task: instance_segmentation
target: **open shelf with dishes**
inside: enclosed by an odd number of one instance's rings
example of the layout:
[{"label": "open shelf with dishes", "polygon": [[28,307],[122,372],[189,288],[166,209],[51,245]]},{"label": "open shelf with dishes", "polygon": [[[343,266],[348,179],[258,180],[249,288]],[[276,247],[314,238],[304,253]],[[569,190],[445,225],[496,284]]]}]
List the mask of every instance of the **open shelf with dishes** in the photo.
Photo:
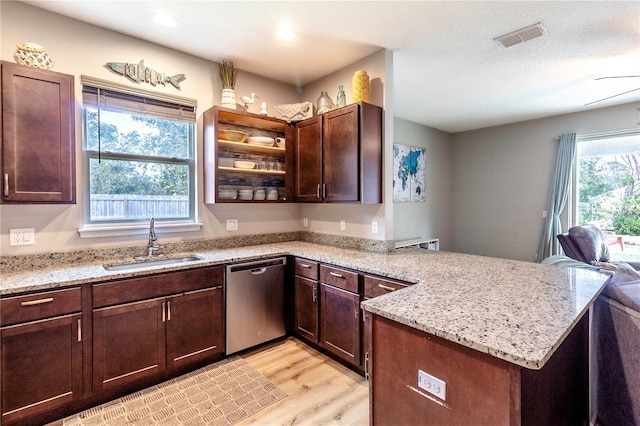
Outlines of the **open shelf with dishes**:
[{"label": "open shelf with dishes", "polygon": [[281,120],[214,106],[203,114],[204,130],[204,150],[205,168],[204,173],[205,203],[257,202],[284,202],[292,200],[293,182],[292,149],[287,151],[287,140],[293,148],[294,127]]}]

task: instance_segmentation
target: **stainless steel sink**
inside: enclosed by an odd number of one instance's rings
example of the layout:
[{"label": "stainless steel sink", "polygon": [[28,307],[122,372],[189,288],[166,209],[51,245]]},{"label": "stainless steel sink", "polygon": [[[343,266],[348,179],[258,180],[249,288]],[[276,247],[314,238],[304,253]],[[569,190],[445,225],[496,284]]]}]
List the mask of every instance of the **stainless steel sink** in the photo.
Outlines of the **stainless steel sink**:
[{"label": "stainless steel sink", "polygon": [[203,259],[201,257],[193,255],[171,258],[166,258],[147,260],[145,259],[129,263],[110,265],[103,265],[104,269],[110,271],[123,271],[148,267],[157,266],[177,264],[194,261],[201,260]]}]

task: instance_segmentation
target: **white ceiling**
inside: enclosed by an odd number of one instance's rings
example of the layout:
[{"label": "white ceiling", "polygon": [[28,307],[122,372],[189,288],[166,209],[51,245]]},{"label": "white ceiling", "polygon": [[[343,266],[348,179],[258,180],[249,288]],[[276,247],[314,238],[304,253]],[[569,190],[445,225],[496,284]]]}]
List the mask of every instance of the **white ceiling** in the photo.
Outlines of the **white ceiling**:
[{"label": "white ceiling", "polygon": [[[640,1],[632,1],[223,1],[115,1],[93,0],[57,1],[24,1],[35,6],[218,62],[225,58],[233,59],[237,68],[291,84],[302,86],[384,48],[394,51],[393,91],[395,116],[450,132],[457,132],[513,122],[631,102],[640,101],[640,90],[585,107],[586,103],[640,87],[640,78],[594,80],[602,76],[640,75]],[[539,22],[543,23],[549,35],[506,49],[492,39]],[[298,33],[297,41],[287,43],[275,40],[274,32],[285,21]],[[156,11],[167,12],[179,20],[174,28],[159,27],[150,17]]]}]

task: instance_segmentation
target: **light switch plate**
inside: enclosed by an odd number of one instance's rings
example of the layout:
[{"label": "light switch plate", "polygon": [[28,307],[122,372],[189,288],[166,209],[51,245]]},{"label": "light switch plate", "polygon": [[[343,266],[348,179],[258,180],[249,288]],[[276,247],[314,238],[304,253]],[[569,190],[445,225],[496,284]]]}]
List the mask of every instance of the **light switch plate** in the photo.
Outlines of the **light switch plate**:
[{"label": "light switch plate", "polygon": [[35,235],[34,228],[22,228],[18,229],[10,229],[10,246],[35,245]]}]

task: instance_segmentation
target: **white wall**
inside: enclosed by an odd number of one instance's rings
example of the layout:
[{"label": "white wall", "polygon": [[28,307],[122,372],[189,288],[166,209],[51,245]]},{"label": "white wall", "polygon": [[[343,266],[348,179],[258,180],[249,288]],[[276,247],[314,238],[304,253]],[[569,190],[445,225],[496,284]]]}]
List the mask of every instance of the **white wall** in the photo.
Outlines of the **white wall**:
[{"label": "white wall", "polygon": [[396,118],[394,122],[394,142],[419,147],[426,148],[426,202],[414,203],[393,203],[394,240],[401,240],[420,238],[439,238],[441,250],[450,250],[452,245],[451,236],[452,223],[451,218],[452,185],[451,176],[451,167],[452,161],[451,150],[451,135],[445,132],[402,119]]},{"label": "white wall", "polygon": [[[198,99],[197,130],[197,146],[198,164],[202,164],[202,112],[220,101],[221,90],[216,64],[202,59],[104,29],[86,24],[21,3],[2,1],[0,17],[0,59],[13,62],[13,53],[18,43],[33,42],[44,46],[55,61],[53,71],[75,75],[76,112],[77,205],[0,205],[0,255],[12,255],[77,250],[89,247],[108,247],[116,245],[144,245],[146,236],[87,239],[80,239],[77,231],[83,224],[83,178],[81,116],[81,95],[80,74],[134,86],[138,84],[105,68],[105,62],[137,62],[144,58],[146,66],[167,74],[186,73],[186,79],[181,82],[179,91],[172,86],[165,87],[140,84],[142,88]],[[161,241],[216,238],[241,234],[255,234],[269,232],[299,231],[300,208],[295,204],[264,204],[258,209],[249,204],[217,205],[204,205],[201,201],[197,206],[203,227],[199,232],[159,235]],[[255,92],[269,105],[297,102],[299,95],[294,87],[240,71],[235,89],[239,97]],[[9,228],[36,228],[36,245],[9,247]],[[225,232],[226,218],[239,218],[239,232]],[[202,169],[197,173],[198,197],[202,201],[203,187]],[[259,112],[259,103],[255,103],[252,112]]]},{"label": "white wall", "polygon": [[452,194],[453,251],[528,261],[535,260],[543,224],[542,212],[547,209],[548,196],[555,165],[559,141],[555,138],[563,133],[574,132],[581,134],[635,128],[639,120],[638,109],[640,102],[621,105],[466,132],[453,135]]}]

